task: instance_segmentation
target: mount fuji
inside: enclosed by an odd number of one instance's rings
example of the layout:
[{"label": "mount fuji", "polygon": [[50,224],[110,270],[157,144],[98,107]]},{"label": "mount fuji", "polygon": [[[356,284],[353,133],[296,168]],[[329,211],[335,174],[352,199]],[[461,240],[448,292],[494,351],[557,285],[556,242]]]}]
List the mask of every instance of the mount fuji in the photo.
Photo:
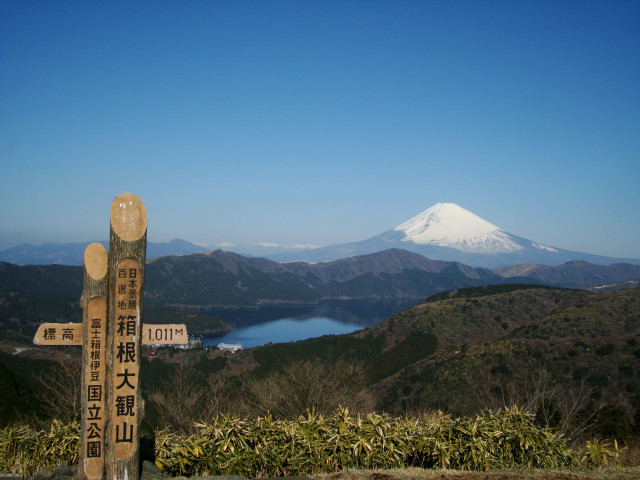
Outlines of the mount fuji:
[{"label": "mount fuji", "polygon": [[547,265],[557,265],[576,260],[581,260],[596,264],[606,265],[617,262],[640,263],[639,259],[619,259],[566,250],[541,244],[509,233],[454,203],[437,203],[421,213],[392,229],[364,241],[333,245],[305,251],[267,255],[270,259],[283,262],[294,261],[320,262],[377,252],[392,248],[399,248],[423,255],[434,260],[458,261],[467,265],[490,268],[525,263],[531,263]]}]

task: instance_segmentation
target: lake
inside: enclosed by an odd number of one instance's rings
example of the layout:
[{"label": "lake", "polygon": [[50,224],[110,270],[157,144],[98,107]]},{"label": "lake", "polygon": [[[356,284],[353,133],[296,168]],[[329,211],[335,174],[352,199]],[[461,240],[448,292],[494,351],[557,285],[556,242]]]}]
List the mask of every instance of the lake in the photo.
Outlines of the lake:
[{"label": "lake", "polygon": [[312,307],[278,307],[270,306],[249,310],[214,310],[209,312],[222,317],[233,329],[225,335],[214,337],[203,337],[204,346],[214,346],[220,343],[242,344],[243,348],[250,348],[271,343],[283,343],[297,341],[327,335],[341,335],[372,326],[403,310],[419,303],[422,299],[396,299],[372,301],[352,300],[331,300]]}]

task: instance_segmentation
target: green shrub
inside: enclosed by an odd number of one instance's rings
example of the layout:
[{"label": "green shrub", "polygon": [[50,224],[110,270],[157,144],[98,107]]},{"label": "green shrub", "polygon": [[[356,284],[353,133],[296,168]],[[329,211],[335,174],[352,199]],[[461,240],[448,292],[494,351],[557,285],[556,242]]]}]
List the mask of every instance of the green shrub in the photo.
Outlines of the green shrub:
[{"label": "green shrub", "polygon": [[[563,438],[549,429],[535,426],[532,416],[515,407],[497,412],[487,412],[472,418],[457,418],[438,412],[415,418],[373,414],[355,417],[344,408],[327,417],[313,413],[290,420],[275,420],[270,416],[249,420],[220,415],[210,425],[196,424],[196,433],[191,435],[166,429],[156,432],[155,445],[156,465],[171,475],[210,475],[231,474],[258,477],[292,476],[357,469],[385,469],[410,467],[482,470],[509,468],[548,468],[555,469],[579,466],[594,468],[619,463],[620,451],[617,444],[594,440],[578,450],[569,450]],[[0,471],[30,475],[42,468],[52,468],[61,463],[77,464],[80,445],[80,431],[77,423],[65,424],[55,420],[48,431],[36,431],[25,426],[0,429]]]},{"label": "green shrub", "polygon": [[515,407],[501,412],[490,412],[474,418],[456,418],[440,413],[419,418],[400,418],[383,415],[351,416],[345,408],[328,417],[310,413],[293,421],[277,421],[268,416],[251,421],[219,416],[211,425],[200,425],[197,433],[190,436],[165,430],[156,433],[156,465],[171,475],[244,475],[250,477],[268,477],[306,475],[323,472],[336,472],[348,469],[385,469],[409,466],[481,470],[513,467],[536,468],[560,468],[571,464],[571,455],[562,438],[548,430],[535,427],[531,417]]},{"label": "green shrub", "polygon": [[26,426],[7,428],[0,430],[0,471],[30,475],[43,468],[52,468],[61,463],[73,464],[78,463],[78,457],[80,446],[80,428],[77,422],[67,424],[54,420],[51,425],[49,431],[36,431]]},{"label": "green shrub", "polygon": [[596,439],[592,441],[588,441],[579,453],[581,465],[588,468],[601,468],[613,464],[617,467],[620,467],[620,449],[616,440],[613,444],[606,442],[601,442]]}]

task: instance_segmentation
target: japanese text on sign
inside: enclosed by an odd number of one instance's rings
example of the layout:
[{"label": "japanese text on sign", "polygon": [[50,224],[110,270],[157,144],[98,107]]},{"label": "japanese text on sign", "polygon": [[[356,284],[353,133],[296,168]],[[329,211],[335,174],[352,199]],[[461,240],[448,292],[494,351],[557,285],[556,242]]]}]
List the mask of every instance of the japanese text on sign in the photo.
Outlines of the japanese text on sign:
[{"label": "japanese text on sign", "polygon": [[124,259],[118,265],[116,270],[115,297],[115,322],[113,336],[113,395],[111,408],[112,430],[115,457],[121,459],[127,459],[133,454],[138,425],[137,413],[138,409],[137,400],[137,389],[139,369],[139,352],[140,340],[139,336],[141,329],[139,313],[140,291],[140,269],[138,263],[131,259]]},{"label": "japanese text on sign", "polygon": [[103,468],[105,425],[105,395],[104,386],[105,382],[106,324],[106,300],[101,297],[95,297],[90,300],[88,307],[88,329],[87,347],[84,352],[87,367],[84,373],[87,392],[86,412],[85,446],[85,469],[88,479],[100,478]]}]

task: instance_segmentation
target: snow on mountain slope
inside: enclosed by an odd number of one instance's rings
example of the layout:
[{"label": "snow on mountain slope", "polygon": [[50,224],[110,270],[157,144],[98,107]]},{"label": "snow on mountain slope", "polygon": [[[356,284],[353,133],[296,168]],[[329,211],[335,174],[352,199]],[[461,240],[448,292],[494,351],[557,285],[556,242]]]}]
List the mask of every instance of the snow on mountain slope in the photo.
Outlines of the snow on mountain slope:
[{"label": "snow on mountain slope", "polygon": [[369,254],[390,249],[401,249],[419,254],[432,260],[453,261],[476,267],[492,268],[525,263],[544,265],[559,265],[570,261],[581,260],[595,264],[608,265],[615,263],[625,263],[640,264],[640,259],[628,259],[614,258],[567,250],[541,244],[506,231],[453,203],[438,203],[416,216],[392,229],[365,240],[322,247],[311,250],[264,255],[273,260],[280,262],[325,262],[343,258]]},{"label": "snow on mountain slope", "polygon": [[466,253],[482,253],[486,254],[513,253],[523,248],[505,231],[454,203],[438,203],[423,212],[393,229],[404,234],[403,242],[410,242],[420,245],[433,245],[454,248]]}]

